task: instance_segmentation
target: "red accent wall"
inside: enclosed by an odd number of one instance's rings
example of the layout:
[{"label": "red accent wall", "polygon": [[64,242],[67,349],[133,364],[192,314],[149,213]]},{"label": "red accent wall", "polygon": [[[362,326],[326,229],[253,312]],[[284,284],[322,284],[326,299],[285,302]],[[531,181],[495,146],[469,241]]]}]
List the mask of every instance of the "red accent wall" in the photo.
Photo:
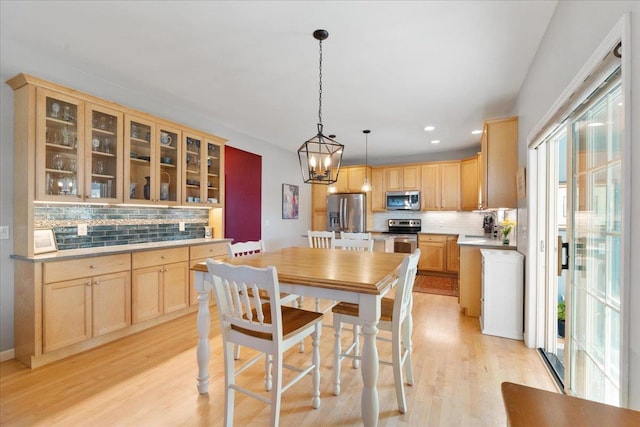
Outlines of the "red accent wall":
[{"label": "red accent wall", "polygon": [[225,237],[234,239],[234,242],[238,242],[261,239],[261,192],[262,158],[258,155],[231,147],[225,145]]}]

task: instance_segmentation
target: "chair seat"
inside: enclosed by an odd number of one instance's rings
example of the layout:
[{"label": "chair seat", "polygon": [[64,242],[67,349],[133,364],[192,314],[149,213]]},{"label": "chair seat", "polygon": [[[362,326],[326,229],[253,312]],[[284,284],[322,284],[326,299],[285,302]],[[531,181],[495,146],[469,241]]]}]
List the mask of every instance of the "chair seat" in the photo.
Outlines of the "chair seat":
[{"label": "chair seat", "polygon": [[[354,317],[359,317],[359,305],[354,303],[341,302],[332,308],[332,313],[337,314],[346,315]],[[385,321],[392,322],[393,312],[394,299],[384,297],[381,301],[381,315],[380,320]]]},{"label": "chair seat", "polygon": [[[283,341],[285,341],[291,336],[295,335],[296,333],[312,324],[320,321],[323,317],[323,313],[314,312],[281,305],[282,319]],[[262,339],[271,340],[272,338],[271,334],[248,330],[234,325],[232,325],[232,329],[245,334]],[[263,303],[264,323],[272,324],[270,305],[269,303]],[[255,308],[253,312],[255,317]]]}]

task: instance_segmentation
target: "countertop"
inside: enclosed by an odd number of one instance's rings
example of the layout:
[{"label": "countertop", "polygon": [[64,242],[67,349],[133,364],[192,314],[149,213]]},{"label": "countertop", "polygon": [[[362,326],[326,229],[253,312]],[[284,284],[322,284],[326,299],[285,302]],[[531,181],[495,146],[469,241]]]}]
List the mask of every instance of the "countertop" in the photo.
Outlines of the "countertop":
[{"label": "countertop", "polygon": [[233,239],[201,238],[196,239],[173,240],[124,245],[117,245],[75,249],[65,250],[37,255],[30,257],[16,255],[12,255],[11,258],[18,260],[33,262],[42,262],[66,260],[101,255],[110,255],[135,252],[154,249],[201,245],[215,243],[222,243],[231,242]]},{"label": "countertop", "polygon": [[482,248],[505,249],[515,249],[516,247],[512,239],[509,245],[503,245],[502,240],[497,238],[487,237],[483,235],[468,235],[459,235],[457,243],[461,246],[470,246]]}]

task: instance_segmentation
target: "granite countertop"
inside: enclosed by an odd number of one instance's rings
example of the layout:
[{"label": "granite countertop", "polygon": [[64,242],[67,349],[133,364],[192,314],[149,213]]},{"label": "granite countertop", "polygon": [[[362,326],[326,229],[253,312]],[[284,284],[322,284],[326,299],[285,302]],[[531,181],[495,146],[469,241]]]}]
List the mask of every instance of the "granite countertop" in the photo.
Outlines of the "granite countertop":
[{"label": "granite countertop", "polygon": [[457,243],[462,246],[471,246],[483,248],[506,249],[515,249],[516,247],[512,238],[510,245],[503,245],[502,239],[494,238],[489,236],[479,235],[469,235],[465,234],[459,236]]},{"label": "granite countertop", "polygon": [[154,249],[180,247],[183,246],[193,246],[214,243],[222,243],[231,242],[233,239],[203,238],[192,239],[176,240],[143,243],[124,245],[117,245],[75,249],[66,250],[36,255],[29,257],[16,255],[12,255],[11,258],[24,261],[37,262],[57,261],[78,258],[82,258],[103,255],[110,255],[135,252]]}]

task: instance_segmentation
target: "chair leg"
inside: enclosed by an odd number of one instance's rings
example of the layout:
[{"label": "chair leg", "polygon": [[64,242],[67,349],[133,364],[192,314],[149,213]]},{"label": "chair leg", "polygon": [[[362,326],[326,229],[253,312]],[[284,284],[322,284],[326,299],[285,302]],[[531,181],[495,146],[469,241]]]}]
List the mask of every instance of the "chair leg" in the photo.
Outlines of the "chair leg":
[{"label": "chair leg", "polygon": [[[296,300],[296,308],[302,308],[304,300],[304,297],[300,296],[298,296],[298,297]],[[305,349],[304,339],[299,342],[299,353],[304,353]]]},{"label": "chair leg", "polygon": [[394,380],[396,392],[396,395],[399,411],[405,414],[407,409],[402,370],[402,346],[400,333],[401,331],[399,325],[398,329],[392,332],[392,363],[394,375]]},{"label": "chair leg", "polygon": [[272,365],[275,382],[271,390],[271,421],[270,423],[271,427],[275,427],[279,426],[280,409],[282,392],[282,375],[283,365],[282,355],[277,353],[272,356]]},{"label": "chair leg", "polygon": [[412,356],[412,343],[411,339],[412,331],[412,319],[410,314],[406,319],[402,327],[403,340],[403,352],[406,352],[406,356],[404,364],[405,373],[406,377],[406,384],[413,386],[413,376],[411,354]]},{"label": "chair leg", "polygon": [[241,346],[237,344],[234,344],[234,358],[235,360],[239,360],[240,358],[240,352]]},{"label": "chair leg", "polygon": [[225,382],[225,418],[224,423],[225,427],[233,427],[235,390],[231,386],[235,384],[234,348],[234,345],[230,343],[226,343],[223,348],[224,356]]},{"label": "chair leg", "polygon": [[320,406],[320,345],[321,329],[322,327],[321,322],[315,324],[315,331],[312,335],[312,362],[314,366],[313,373],[313,392],[312,407],[317,410]]},{"label": "chair leg", "polygon": [[265,390],[269,392],[272,388],[272,357],[269,353],[265,354]]},{"label": "chair leg", "polygon": [[[353,326],[353,330],[354,356],[360,356],[360,352],[359,337],[360,326],[354,324]],[[352,365],[354,369],[358,369],[360,364],[360,360],[355,358],[352,361]]]},{"label": "chair leg", "polygon": [[342,351],[341,344],[341,337],[342,323],[339,315],[334,314],[333,318],[334,336],[335,340],[334,345],[334,360],[333,371],[334,387],[333,394],[337,396],[340,394],[340,385],[341,363],[341,355]]}]

